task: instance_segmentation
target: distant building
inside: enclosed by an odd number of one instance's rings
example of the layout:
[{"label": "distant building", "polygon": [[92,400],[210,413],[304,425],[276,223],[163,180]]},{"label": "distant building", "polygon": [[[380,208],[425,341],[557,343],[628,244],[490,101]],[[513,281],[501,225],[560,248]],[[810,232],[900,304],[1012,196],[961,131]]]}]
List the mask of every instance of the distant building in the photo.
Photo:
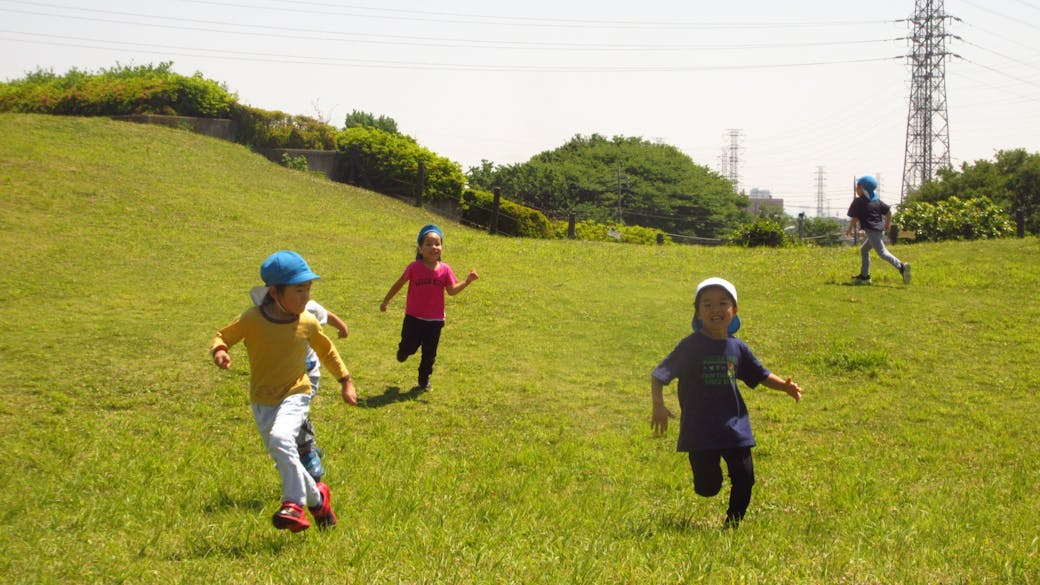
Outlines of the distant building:
[{"label": "distant building", "polygon": [[770,191],[766,189],[751,188],[748,195],[749,199],[748,213],[757,216],[764,213],[783,213],[784,209],[784,202],[782,198],[773,198]]}]

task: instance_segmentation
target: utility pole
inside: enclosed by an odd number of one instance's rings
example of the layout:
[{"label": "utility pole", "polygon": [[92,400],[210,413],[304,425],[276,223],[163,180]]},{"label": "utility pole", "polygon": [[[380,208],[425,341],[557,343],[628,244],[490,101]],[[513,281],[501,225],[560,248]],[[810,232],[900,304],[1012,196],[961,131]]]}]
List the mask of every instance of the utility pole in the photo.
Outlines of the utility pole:
[{"label": "utility pole", "polygon": [[952,53],[947,52],[945,45],[947,34],[945,30],[946,20],[952,18],[944,12],[943,0],[915,0],[915,14],[907,22],[911,29],[911,36],[907,38],[910,45],[909,63],[911,70],[911,82],[907,123],[903,179],[900,203],[924,183],[932,179],[936,170],[950,164],[948,112],[946,95],[945,62]]},{"label": "utility pole", "polygon": [[623,226],[622,198],[623,198],[622,189],[622,175],[621,166],[618,162],[617,171],[617,182],[618,204],[618,224]]},{"label": "utility pole", "polygon": [[817,217],[823,218],[825,213],[824,208],[824,171],[822,166],[818,166],[816,173],[817,203]]}]

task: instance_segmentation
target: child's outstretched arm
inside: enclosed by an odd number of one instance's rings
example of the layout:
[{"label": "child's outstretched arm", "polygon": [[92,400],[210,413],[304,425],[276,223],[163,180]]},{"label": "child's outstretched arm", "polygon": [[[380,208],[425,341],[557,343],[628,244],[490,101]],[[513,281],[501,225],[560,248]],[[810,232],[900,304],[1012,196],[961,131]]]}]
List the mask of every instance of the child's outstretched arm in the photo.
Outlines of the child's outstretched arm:
[{"label": "child's outstretched arm", "polygon": [[471,270],[467,277],[464,281],[457,282],[452,286],[446,287],[446,291],[449,295],[454,296],[466,288],[470,284],[478,279],[479,277],[475,270]]},{"label": "child's outstretched arm", "polygon": [[664,383],[652,376],[651,377],[651,391],[653,408],[652,415],[651,426],[655,434],[664,434],[667,430],[668,424],[668,420],[676,417],[664,406],[663,391]]},{"label": "child's outstretched arm", "polygon": [[231,358],[228,352],[229,348],[242,339],[242,329],[240,320],[236,319],[233,323],[218,331],[215,337],[211,340],[210,347],[211,358],[216,366],[222,369],[229,369],[231,362]]},{"label": "child's outstretched arm", "polygon": [[228,369],[231,363],[231,359],[226,347],[218,347],[212,350],[212,358],[216,366],[222,369]]},{"label": "child's outstretched arm", "polygon": [[797,401],[800,401],[802,394],[802,390],[799,385],[793,382],[791,377],[783,379],[774,374],[770,373],[769,377],[763,380],[762,384],[769,388],[785,392]]},{"label": "child's outstretched arm", "polygon": [[408,280],[403,274],[402,277],[395,282],[388,291],[380,305],[381,312],[385,312],[390,301],[400,290]]},{"label": "child's outstretched arm", "polygon": [[349,404],[354,405],[358,405],[358,397],[352,381],[350,374],[339,380],[341,384],[341,396],[343,400]]},{"label": "child's outstretched arm", "polygon": [[339,338],[346,338],[349,334],[349,330],[345,322],[337,315],[331,311],[327,311],[327,322],[337,329]]}]

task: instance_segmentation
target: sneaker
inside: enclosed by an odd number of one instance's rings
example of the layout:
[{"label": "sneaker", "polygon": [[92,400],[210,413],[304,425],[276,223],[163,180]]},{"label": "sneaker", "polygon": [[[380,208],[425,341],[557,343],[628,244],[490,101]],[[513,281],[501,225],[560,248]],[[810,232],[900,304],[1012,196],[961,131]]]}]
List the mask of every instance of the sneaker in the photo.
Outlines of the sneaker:
[{"label": "sneaker", "polygon": [[272,520],[276,529],[287,529],[293,532],[299,532],[308,529],[310,524],[305,515],[301,506],[292,502],[282,502],[281,508],[273,515]]},{"label": "sneaker", "polygon": [[902,275],[903,281],[906,285],[910,284],[911,278],[911,267],[909,263],[901,263],[900,271]]},{"label": "sneaker", "polygon": [[853,277],[855,284],[871,284],[871,278],[869,275],[863,276],[865,275],[857,275]]},{"label": "sneaker", "polygon": [[324,474],[324,469],[321,460],[322,450],[315,445],[306,452],[300,454],[300,459],[301,463],[305,468],[309,475],[313,478],[315,482],[320,482]]},{"label": "sneaker", "polygon": [[319,506],[309,507],[309,509],[314,518],[315,523],[319,529],[328,529],[336,526],[337,520],[336,516],[331,506],[331,497],[329,488],[326,484],[318,482],[317,487],[322,496],[322,502]]}]

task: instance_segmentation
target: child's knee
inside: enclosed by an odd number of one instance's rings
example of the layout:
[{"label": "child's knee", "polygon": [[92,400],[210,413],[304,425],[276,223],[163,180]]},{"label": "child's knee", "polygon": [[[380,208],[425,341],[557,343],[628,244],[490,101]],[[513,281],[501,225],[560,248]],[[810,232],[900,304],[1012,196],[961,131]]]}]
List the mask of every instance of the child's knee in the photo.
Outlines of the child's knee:
[{"label": "child's knee", "polygon": [[296,452],[297,448],[297,436],[280,430],[272,430],[269,441],[269,450],[272,454],[277,453],[287,454],[291,452]]},{"label": "child's knee", "polygon": [[718,494],[721,490],[721,481],[708,481],[702,480],[698,482],[695,478],[694,485],[695,493],[703,497],[712,497]]}]

